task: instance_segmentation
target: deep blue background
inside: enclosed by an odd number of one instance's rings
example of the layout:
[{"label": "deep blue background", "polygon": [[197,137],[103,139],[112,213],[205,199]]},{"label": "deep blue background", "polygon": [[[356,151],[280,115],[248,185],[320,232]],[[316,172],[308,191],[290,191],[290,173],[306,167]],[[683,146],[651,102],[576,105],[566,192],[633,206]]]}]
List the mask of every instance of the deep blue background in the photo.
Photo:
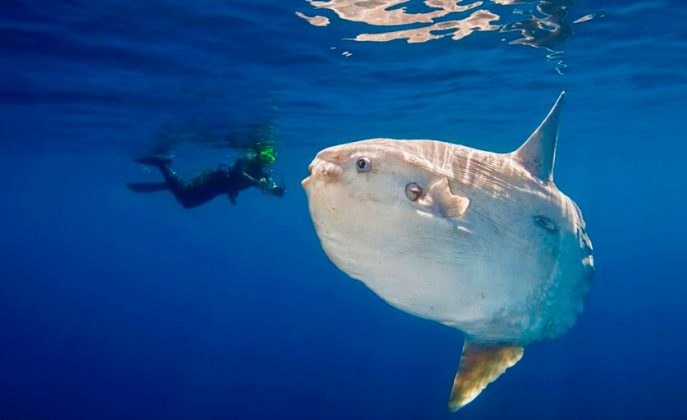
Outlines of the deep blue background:
[{"label": "deep blue background", "polygon": [[[568,21],[595,11],[607,16],[574,26],[575,34],[562,46],[567,72],[559,76],[543,50],[506,44],[513,34],[479,33],[461,41],[358,43],[345,40],[365,29],[321,10],[333,24],[316,29],[294,15],[295,10],[316,14],[305,1],[75,1],[52,2],[8,0],[0,4],[0,280],[0,418],[52,418],[84,419],[105,418],[483,419],[676,418],[687,417],[687,329],[685,255],[687,174],[687,8],[682,1],[581,1],[571,7]],[[598,269],[585,313],[576,327],[561,339],[528,347],[524,359],[459,414],[449,415],[446,404],[462,344],[461,333],[392,309],[359,283],[339,272],[326,258],[313,231],[299,182],[314,154],[325,146],[370,137],[435,138],[501,152],[514,150],[539,123],[561,89],[569,93],[562,121],[555,181],[583,210],[594,245]],[[168,194],[136,196],[123,186],[126,181],[158,179],[130,160],[171,139],[185,142],[177,152],[179,168],[187,174],[231,156],[230,150],[211,148],[239,127],[270,121],[279,129],[280,166],[290,190],[282,201],[247,191],[233,207],[224,198],[192,211],[181,209]]]}]

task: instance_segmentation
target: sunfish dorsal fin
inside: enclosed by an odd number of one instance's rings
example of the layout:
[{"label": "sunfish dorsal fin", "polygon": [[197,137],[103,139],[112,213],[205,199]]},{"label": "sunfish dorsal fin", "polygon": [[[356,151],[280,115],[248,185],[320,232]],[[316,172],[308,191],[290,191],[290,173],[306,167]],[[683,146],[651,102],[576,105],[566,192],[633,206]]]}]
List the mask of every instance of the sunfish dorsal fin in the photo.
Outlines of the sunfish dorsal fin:
[{"label": "sunfish dorsal fin", "polygon": [[449,408],[454,412],[466,405],[476,398],[487,385],[494,381],[505,372],[508,368],[513,366],[520,360],[524,353],[524,348],[513,345],[487,345],[477,344],[466,339],[463,349],[458,372],[455,377],[449,401]]},{"label": "sunfish dorsal fin", "polygon": [[561,107],[565,96],[565,92],[561,92],[560,96],[546,117],[536,130],[532,133],[525,143],[512,154],[515,159],[521,164],[536,178],[544,182],[550,182],[553,178],[553,171],[558,133],[558,129]]}]

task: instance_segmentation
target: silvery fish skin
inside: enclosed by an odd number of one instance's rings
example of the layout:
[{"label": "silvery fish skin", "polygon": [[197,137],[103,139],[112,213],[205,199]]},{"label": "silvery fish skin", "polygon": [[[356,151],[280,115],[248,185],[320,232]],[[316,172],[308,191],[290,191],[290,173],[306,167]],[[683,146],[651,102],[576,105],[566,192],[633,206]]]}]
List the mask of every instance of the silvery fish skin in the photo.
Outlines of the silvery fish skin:
[{"label": "silvery fish skin", "polygon": [[592,248],[580,210],[553,182],[553,170],[562,93],[546,119],[522,146],[513,153],[499,154],[434,140],[372,139],[331,147],[320,152],[310,166],[311,175],[302,182],[308,197],[310,213],[323,248],[335,265],[350,276],[361,281],[391,305],[414,315],[436,321],[464,332],[466,340],[449,405],[455,411],[471,401],[491,382],[522,357],[524,346],[540,340],[555,338],[573,326],[582,310],[593,268]]}]

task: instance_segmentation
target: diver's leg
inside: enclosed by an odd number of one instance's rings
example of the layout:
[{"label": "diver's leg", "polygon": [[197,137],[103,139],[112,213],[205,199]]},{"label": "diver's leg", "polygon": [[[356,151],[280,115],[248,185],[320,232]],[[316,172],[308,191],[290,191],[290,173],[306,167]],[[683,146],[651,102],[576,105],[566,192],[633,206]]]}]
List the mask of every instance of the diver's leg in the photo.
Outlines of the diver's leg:
[{"label": "diver's leg", "polygon": [[186,180],[179,175],[168,165],[164,164],[160,164],[158,167],[163,176],[164,176],[167,188],[172,192],[179,203],[185,208],[193,208],[203,203],[197,200],[195,191],[194,182]]},{"label": "diver's leg", "polygon": [[160,165],[160,169],[165,179],[167,186],[172,192],[183,207],[190,208],[200,206],[213,198],[219,194],[212,189],[212,178],[215,174],[215,170],[204,171],[193,178],[189,180],[185,180],[170,168],[169,165]]}]

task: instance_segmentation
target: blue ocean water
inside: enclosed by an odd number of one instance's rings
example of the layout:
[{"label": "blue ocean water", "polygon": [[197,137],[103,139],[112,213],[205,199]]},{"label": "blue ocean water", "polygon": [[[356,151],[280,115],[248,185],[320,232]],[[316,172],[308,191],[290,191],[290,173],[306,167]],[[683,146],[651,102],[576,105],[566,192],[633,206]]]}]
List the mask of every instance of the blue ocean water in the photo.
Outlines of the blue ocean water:
[{"label": "blue ocean water", "polygon": [[[4,0],[0,5],[0,165],[4,172],[0,206],[0,419],[212,418],[375,419],[476,419],[685,418],[687,329],[685,255],[687,107],[687,8],[682,0],[627,1],[557,0],[539,1],[429,2],[371,1],[240,0],[60,1]],[[315,152],[330,145],[374,137],[439,139],[502,153],[515,149],[540,122],[561,90],[568,93],[561,124],[555,176],[557,185],[581,206],[594,244],[597,270],[584,314],[574,329],[559,339],[530,346],[522,360],[460,412],[450,415],[446,404],[463,343],[460,332],[398,311],[331,265],[316,238],[300,183]],[[265,125],[275,130],[279,151],[278,167],[288,187],[284,199],[243,191],[235,207],[222,197],[194,210],[183,210],[169,194],[136,195],[124,187],[127,181],[158,181],[157,175],[131,161],[158,148],[173,149],[179,170],[186,175],[237,156],[230,143]],[[468,9],[426,19],[442,5],[473,5]],[[462,21],[479,9],[498,16],[484,23]],[[365,34],[393,38],[409,28],[415,35],[383,42],[364,41]],[[453,18],[460,22],[426,30],[428,25]]]}]

